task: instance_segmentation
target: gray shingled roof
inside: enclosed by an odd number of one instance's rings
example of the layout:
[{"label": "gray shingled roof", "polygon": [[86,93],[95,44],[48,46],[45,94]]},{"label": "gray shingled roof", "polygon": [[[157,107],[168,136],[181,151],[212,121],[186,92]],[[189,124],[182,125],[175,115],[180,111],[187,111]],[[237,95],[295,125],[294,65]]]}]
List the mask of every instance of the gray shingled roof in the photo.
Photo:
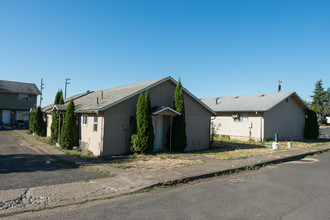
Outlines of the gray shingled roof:
[{"label": "gray shingled roof", "polygon": [[291,96],[305,109],[308,108],[298,95],[294,92],[283,92],[281,93],[260,94],[254,95],[231,96],[225,97],[201,98],[202,103],[203,102],[216,112],[252,112],[256,111],[257,112],[264,112],[269,110],[287,98]]},{"label": "gray shingled roof", "polygon": [[[152,80],[125,86],[119,87],[103,90],[87,93],[83,93],[72,97],[67,98],[65,101],[65,105],[67,105],[72,98],[74,100],[75,108],[75,112],[96,112],[103,111],[142,92],[164,82],[168,80],[173,81],[173,84],[177,82],[171,77],[166,77],[160,79]],[[185,93],[186,92],[207,109],[213,114],[215,114],[211,109],[194,96],[188,91],[184,88]],[[43,108],[43,112],[48,112],[53,108],[53,103]]]},{"label": "gray shingled roof", "polygon": [[0,92],[3,93],[13,93],[24,94],[39,95],[41,94],[39,90],[35,84],[31,83],[18,82],[12,81],[0,80]]}]

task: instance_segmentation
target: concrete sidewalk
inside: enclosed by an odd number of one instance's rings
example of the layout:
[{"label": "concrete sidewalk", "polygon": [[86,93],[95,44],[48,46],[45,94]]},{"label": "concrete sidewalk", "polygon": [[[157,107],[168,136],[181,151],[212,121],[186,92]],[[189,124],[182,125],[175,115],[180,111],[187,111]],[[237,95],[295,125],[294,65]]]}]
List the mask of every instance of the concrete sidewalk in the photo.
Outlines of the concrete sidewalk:
[{"label": "concrete sidewalk", "polygon": [[[238,160],[207,159],[208,162],[194,165],[154,171],[129,170],[114,168],[108,165],[103,165],[91,163],[78,158],[69,156],[58,150],[54,147],[35,140],[33,136],[27,134],[23,131],[17,131],[26,138],[30,139],[37,143],[36,150],[44,154],[48,154],[53,159],[61,159],[73,162],[83,166],[94,166],[108,171],[117,175],[114,177],[83,182],[79,182],[55,185],[20,189],[6,190],[0,191],[0,215],[6,214],[66,205],[115,196],[166,183],[174,183],[213,176],[245,169],[252,166],[261,166],[268,163],[276,163],[298,159],[304,157],[312,151],[322,152],[330,149],[330,145],[325,145],[302,149],[297,149],[289,151],[282,151],[273,153],[270,160],[268,155],[261,155]],[[183,154],[178,156],[185,156]]]}]

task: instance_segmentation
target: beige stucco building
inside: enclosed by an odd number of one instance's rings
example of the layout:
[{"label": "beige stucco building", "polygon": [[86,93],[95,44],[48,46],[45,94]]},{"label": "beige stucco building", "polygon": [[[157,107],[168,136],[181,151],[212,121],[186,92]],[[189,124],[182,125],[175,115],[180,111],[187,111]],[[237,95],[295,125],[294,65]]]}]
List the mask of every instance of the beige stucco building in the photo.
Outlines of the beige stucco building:
[{"label": "beige stucco building", "polygon": [[214,126],[215,132],[220,135],[226,135],[233,139],[250,140],[262,141],[270,139],[274,139],[275,134],[278,134],[280,140],[292,140],[304,138],[304,132],[306,112],[308,108],[301,99],[295,92],[285,92],[279,93],[224,97],[206,98],[202,98],[201,100],[217,113],[218,117],[212,117],[212,126]]},{"label": "beige stucco building", "polygon": [[[43,110],[47,116],[47,136],[50,136],[51,116],[52,111],[64,112],[70,100],[73,99],[75,106],[75,112],[78,119],[80,140],[84,143],[88,142],[87,147],[95,155],[117,155],[129,153],[130,142],[130,138],[133,127],[137,101],[140,93],[144,92],[148,89],[150,95],[152,110],[152,115],[155,138],[155,144],[154,149],[158,151],[165,151],[169,150],[168,137],[170,129],[171,118],[181,113],[176,112],[173,108],[174,94],[177,81],[170,77],[164,78],[111,89],[80,94],[66,99],[64,106],[59,105],[55,106],[51,105],[44,107]],[[209,147],[210,133],[210,123],[211,117],[216,115],[210,108],[190,93],[187,89],[183,88],[185,106],[185,110],[187,141],[187,146],[186,151],[206,149]]]}]

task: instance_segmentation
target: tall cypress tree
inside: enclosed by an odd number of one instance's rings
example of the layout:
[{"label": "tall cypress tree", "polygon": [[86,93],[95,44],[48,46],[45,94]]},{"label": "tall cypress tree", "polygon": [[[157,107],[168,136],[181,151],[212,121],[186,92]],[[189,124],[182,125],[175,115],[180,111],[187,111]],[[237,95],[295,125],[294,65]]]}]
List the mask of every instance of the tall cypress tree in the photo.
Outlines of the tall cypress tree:
[{"label": "tall cypress tree", "polygon": [[135,117],[136,127],[133,129],[137,132],[135,133],[133,133],[131,137],[131,145],[130,150],[133,152],[141,152],[143,143],[143,131],[142,133],[143,127],[143,122],[144,118],[143,114],[144,110],[144,101],[142,93],[141,92],[137,102],[136,109],[136,113]]},{"label": "tall cypress tree", "polygon": [[[35,112],[32,111],[30,115],[29,126],[29,131],[30,133],[34,133],[34,126]],[[36,105],[34,105],[33,110],[36,110]]]},{"label": "tall cypress tree", "polygon": [[145,113],[146,121],[145,119],[146,127],[146,135],[145,133],[146,139],[146,148],[145,153],[152,153],[154,148],[154,137],[152,120],[151,111],[151,104],[150,97],[148,89],[145,94],[145,98],[144,102],[145,108]]},{"label": "tall cypress tree", "polygon": [[43,118],[43,114],[40,106],[38,106],[34,115],[34,124],[33,129],[36,134],[40,136],[45,136],[46,129],[45,122]]},{"label": "tall cypress tree", "polygon": [[313,93],[315,94],[311,96],[313,99],[312,104],[311,102],[311,107],[316,113],[319,119],[321,119],[323,122],[325,119],[325,113],[324,111],[327,100],[326,97],[326,91],[324,91],[324,89],[322,85],[322,80],[320,80],[316,82],[315,87]]},{"label": "tall cypress tree", "polygon": [[[54,112],[55,113],[52,113],[51,133],[51,141],[52,143],[56,143],[58,140],[58,135],[60,131],[59,128],[59,117],[61,117],[58,113]],[[55,97],[54,104],[54,105],[59,104],[64,104],[63,95],[62,90],[61,90],[59,91],[58,91]],[[60,129],[63,122],[63,118],[61,118],[61,122]]]},{"label": "tall cypress tree", "polygon": [[57,104],[64,104],[63,93],[61,89],[59,92],[59,100]]},{"label": "tall cypress tree", "polygon": [[64,116],[64,120],[63,127],[61,132],[60,143],[61,147],[67,149],[71,149],[78,144],[78,138],[77,133],[78,129],[76,121],[76,118],[74,114],[74,103],[72,99],[71,100],[67,108],[65,118]]},{"label": "tall cypress tree", "polygon": [[148,90],[147,90],[145,94],[145,99],[142,94],[141,92],[136,106],[136,133],[133,133],[131,137],[131,148],[130,148],[132,152],[138,152],[146,154],[146,153],[150,153],[153,151],[154,141],[153,124],[152,126],[151,109],[150,98]]},{"label": "tall cypress tree", "polygon": [[173,118],[172,131],[172,148],[171,150],[175,152],[183,152],[187,145],[186,127],[185,116],[185,109],[183,93],[182,88],[181,80],[179,78],[179,80],[176,87],[174,98],[174,109],[180,113],[181,115],[177,116]]}]

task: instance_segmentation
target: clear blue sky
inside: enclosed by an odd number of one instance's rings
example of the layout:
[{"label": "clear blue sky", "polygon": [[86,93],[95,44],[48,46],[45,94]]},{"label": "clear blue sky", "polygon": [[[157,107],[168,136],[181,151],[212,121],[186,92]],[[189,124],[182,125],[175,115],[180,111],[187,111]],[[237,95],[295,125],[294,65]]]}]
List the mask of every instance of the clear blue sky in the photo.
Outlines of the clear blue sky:
[{"label": "clear blue sky", "polygon": [[180,77],[185,87],[198,97],[210,97],[277,92],[277,80],[283,80],[282,91],[295,91],[304,99],[310,100],[316,80],[322,79],[326,90],[330,85],[330,1],[258,0],[202,0],[198,1],[168,0],[118,0],[114,1],[82,0],[0,0],[0,79],[35,83],[39,86],[41,77],[45,83],[43,106],[53,102],[58,89],[64,89],[65,78],[71,78],[71,83],[68,87],[68,96],[91,90],[105,89],[168,76],[178,79]]}]

